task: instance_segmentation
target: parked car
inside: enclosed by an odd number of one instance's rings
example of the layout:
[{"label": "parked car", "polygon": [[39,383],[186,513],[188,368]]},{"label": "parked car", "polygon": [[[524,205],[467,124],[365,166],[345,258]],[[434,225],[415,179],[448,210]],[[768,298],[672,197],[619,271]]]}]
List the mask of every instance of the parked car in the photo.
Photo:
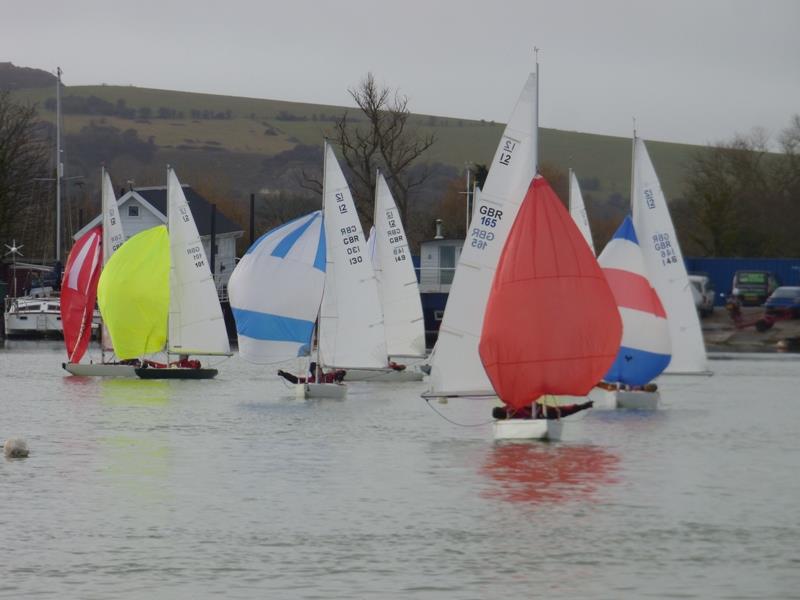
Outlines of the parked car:
[{"label": "parked car", "polygon": [[781,286],[772,293],[765,303],[765,310],[766,314],[782,314],[789,312],[792,318],[800,318],[800,286]]},{"label": "parked car", "polygon": [[697,274],[690,274],[688,277],[692,288],[692,292],[697,310],[701,317],[706,317],[713,314],[715,298],[715,291],[712,283],[708,276]]},{"label": "parked car", "polygon": [[778,288],[779,284],[774,274],[768,271],[745,270],[735,272],[732,285],[732,295],[738,298],[742,305],[748,306],[761,306],[771,294]]}]

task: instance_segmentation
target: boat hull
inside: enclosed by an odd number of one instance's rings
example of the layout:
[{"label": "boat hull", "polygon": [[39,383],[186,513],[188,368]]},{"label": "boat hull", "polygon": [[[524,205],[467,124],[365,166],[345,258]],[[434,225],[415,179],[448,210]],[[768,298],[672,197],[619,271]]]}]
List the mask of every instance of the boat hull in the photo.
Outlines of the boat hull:
[{"label": "boat hull", "polygon": [[306,383],[304,384],[295,384],[295,390],[296,396],[300,398],[319,398],[342,399],[346,396],[347,388],[345,385],[336,383]]},{"label": "boat hull", "polygon": [[644,410],[656,410],[660,399],[659,391],[651,392],[640,390],[617,390],[616,393],[617,408],[625,409]]},{"label": "boat hull", "polygon": [[424,373],[416,369],[409,368],[400,371],[392,369],[346,369],[346,374],[343,381],[350,382],[369,382],[396,383],[416,381],[423,381]]},{"label": "boat hull", "polygon": [[530,440],[557,441],[561,439],[563,424],[563,420],[549,419],[503,419],[493,421],[493,434],[495,440]]},{"label": "boat hull", "polygon": [[135,368],[135,374],[142,379],[213,379],[218,373],[218,369],[208,369],[202,368],[198,369],[188,368]]},{"label": "boat hull", "polygon": [[136,377],[135,367],[131,365],[114,364],[94,363],[85,364],[79,363],[62,363],[62,368],[72,375],[79,376],[121,377]]}]

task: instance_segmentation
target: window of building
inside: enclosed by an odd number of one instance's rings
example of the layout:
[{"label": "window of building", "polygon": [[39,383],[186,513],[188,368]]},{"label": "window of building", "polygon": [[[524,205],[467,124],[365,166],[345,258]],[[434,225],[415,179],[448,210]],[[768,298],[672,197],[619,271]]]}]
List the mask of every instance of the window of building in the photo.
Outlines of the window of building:
[{"label": "window of building", "polygon": [[131,217],[138,217],[139,215],[139,206],[137,205],[129,205],[128,208],[128,216]]},{"label": "window of building", "polygon": [[456,263],[455,248],[454,246],[448,246],[442,245],[439,249],[440,281],[440,284],[444,285],[448,285],[452,283],[454,275]]}]

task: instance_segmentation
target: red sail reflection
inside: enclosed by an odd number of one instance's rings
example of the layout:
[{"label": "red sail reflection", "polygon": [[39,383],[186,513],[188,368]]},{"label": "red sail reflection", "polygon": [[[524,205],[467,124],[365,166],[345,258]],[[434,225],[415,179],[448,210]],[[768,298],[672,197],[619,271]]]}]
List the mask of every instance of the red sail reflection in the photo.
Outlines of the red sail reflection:
[{"label": "red sail reflection", "polygon": [[542,503],[589,499],[603,486],[617,483],[615,476],[620,459],[602,448],[591,446],[553,446],[538,444],[506,444],[493,447],[480,471],[499,484],[483,494],[488,497],[498,498],[511,502]]}]

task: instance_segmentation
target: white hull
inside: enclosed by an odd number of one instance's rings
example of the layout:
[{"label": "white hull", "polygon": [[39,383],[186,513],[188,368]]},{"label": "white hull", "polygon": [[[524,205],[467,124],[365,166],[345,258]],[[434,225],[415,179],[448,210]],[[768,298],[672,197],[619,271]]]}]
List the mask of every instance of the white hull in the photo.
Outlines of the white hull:
[{"label": "white hull", "polygon": [[388,369],[346,369],[346,374],[343,381],[350,382],[374,382],[397,383],[415,381],[421,381],[424,376],[423,372],[413,368],[407,368],[401,371],[386,368]]},{"label": "white hull", "polygon": [[319,398],[342,399],[346,396],[347,389],[346,385],[334,383],[307,383],[303,384],[298,384],[294,385],[297,398]]},{"label": "white hull", "polygon": [[77,376],[125,377],[136,377],[135,371],[135,367],[131,365],[92,363],[87,364],[75,363],[62,363],[62,367],[71,374]]},{"label": "white hull", "polygon": [[617,408],[641,410],[657,410],[660,394],[658,391],[653,392],[626,390],[616,390]]},{"label": "white hull", "polygon": [[63,329],[59,313],[33,313],[21,315],[6,313],[5,318],[5,336],[41,335],[43,336],[50,335],[63,335]]},{"label": "white hull", "polygon": [[532,440],[555,441],[560,440],[563,427],[563,420],[545,419],[503,419],[493,421],[493,432],[495,440]]},{"label": "white hull", "polygon": [[616,390],[607,390],[602,388],[595,387],[590,392],[588,396],[590,400],[594,402],[593,406],[593,410],[615,410],[617,407],[617,401]]}]

